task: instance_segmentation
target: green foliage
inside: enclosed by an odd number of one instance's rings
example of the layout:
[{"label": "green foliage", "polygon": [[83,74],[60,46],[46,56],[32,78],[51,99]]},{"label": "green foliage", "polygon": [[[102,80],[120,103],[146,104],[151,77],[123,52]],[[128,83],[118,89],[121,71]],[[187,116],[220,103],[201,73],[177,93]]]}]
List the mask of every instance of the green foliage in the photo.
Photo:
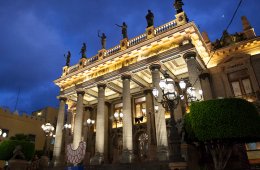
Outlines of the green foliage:
[{"label": "green foliage", "polygon": [[193,103],[190,108],[190,112],[185,118],[185,128],[189,139],[204,142],[215,140],[222,140],[248,142],[252,141],[256,141],[260,139],[260,117],[256,109],[253,104],[242,99],[232,98],[224,99],[210,100],[198,102]]},{"label": "green foliage", "polygon": [[24,154],[27,160],[31,160],[34,154],[34,144],[30,142],[26,141],[12,140],[5,140],[0,143],[0,160],[9,160],[11,157],[12,159],[14,148],[15,150],[16,146],[21,145],[22,147],[22,151]]},{"label": "green foliage", "polygon": [[22,134],[17,134],[14,136],[10,137],[10,140],[14,140],[25,141],[30,141],[30,139],[28,135]]}]

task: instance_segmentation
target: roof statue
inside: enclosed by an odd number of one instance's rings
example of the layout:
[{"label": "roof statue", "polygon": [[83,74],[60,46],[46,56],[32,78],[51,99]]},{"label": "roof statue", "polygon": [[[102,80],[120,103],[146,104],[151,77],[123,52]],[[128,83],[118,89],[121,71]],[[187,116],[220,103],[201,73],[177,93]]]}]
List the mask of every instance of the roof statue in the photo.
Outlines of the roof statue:
[{"label": "roof statue", "polygon": [[80,57],[82,58],[86,58],[86,43],[83,43],[82,47],[80,52],[82,56]]},{"label": "roof statue", "polygon": [[246,37],[244,33],[237,33],[237,32],[234,34],[229,34],[227,30],[225,30],[224,29],[223,34],[220,40],[218,39],[216,39],[216,41],[212,43],[212,45],[214,49],[218,49],[232,44],[242,41],[246,39]]},{"label": "roof statue", "polygon": [[150,11],[152,10],[148,10],[148,14],[146,16],[147,24],[147,28],[153,26],[154,24],[154,14]]},{"label": "roof statue", "polygon": [[[70,66],[70,62],[71,54],[69,50],[66,56],[66,66],[70,67],[68,66]],[[64,56],[65,58],[65,53]]]},{"label": "roof statue", "polygon": [[99,30],[98,32],[98,36],[101,40],[102,49],[105,49],[106,47],[106,36],[103,32],[101,36]]},{"label": "roof statue", "polygon": [[175,0],[174,7],[176,11],[177,14],[181,13],[182,12],[183,12],[182,6],[185,4],[181,1],[183,0]]},{"label": "roof statue", "polygon": [[128,38],[127,33],[127,26],[125,22],[123,22],[122,26],[117,24],[114,24],[117,26],[122,28],[122,31],[123,39]]}]

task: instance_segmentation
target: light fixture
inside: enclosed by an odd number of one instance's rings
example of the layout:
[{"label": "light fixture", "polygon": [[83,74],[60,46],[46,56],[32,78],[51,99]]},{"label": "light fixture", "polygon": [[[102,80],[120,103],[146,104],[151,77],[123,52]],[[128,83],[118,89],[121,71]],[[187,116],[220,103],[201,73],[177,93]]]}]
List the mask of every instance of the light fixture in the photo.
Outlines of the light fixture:
[{"label": "light fixture", "polygon": [[184,80],[182,78],[179,83],[180,88],[183,90],[186,88],[186,84]]},{"label": "light fixture", "polygon": [[7,137],[7,133],[5,132],[2,134],[3,138]]},{"label": "light fixture", "polygon": [[159,109],[159,106],[157,105],[155,105],[154,108],[157,113]]},{"label": "light fixture", "polygon": [[119,115],[121,119],[122,117],[123,119],[123,113],[121,111]]},{"label": "light fixture", "polygon": [[202,96],[203,92],[201,89],[198,91],[201,96]]},{"label": "light fixture", "polygon": [[2,134],[2,129],[0,129],[0,137]]},{"label": "light fixture", "polygon": [[87,120],[87,125],[90,126],[94,124],[95,122],[96,121],[89,118]]},{"label": "light fixture", "polygon": [[159,92],[157,88],[154,88],[152,91],[152,92],[156,99],[159,95]]},{"label": "light fixture", "polygon": [[115,112],[114,115],[115,118],[118,118],[119,117],[119,113],[117,112]]}]

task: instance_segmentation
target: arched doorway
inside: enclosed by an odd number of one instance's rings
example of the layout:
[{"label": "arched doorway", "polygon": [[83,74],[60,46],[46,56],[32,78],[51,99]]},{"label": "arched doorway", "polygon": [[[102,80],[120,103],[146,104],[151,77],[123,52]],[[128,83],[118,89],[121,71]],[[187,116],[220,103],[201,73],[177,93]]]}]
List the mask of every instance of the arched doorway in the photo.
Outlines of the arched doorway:
[{"label": "arched doorway", "polygon": [[141,162],[147,159],[148,155],[148,147],[149,149],[148,134],[146,132],[142,132],[138,134],[137,139],[138,156],[138,157]]}]

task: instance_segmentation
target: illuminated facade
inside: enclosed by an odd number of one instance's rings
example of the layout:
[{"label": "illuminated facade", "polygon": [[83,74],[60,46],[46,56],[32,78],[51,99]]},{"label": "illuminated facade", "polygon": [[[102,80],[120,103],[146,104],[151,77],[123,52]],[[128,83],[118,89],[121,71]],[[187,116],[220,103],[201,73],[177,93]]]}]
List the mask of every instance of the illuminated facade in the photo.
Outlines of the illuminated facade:
[{"label": "illuminated facade", "polygon": [[[206,100],[214,98],[233,97],[241,97],[254,102],[259,101],[260,61],[260,38],[256,36],[246,17],[242,17],[243,31],[235,34],[223,33],[223,38],[211,43],[206,33],[200,33],[194,22],[187,22],[185,13],[181,12],[175,15],[176,19],[156,28],[152,26],[147,28],[145,33],[134,38],[121,40],[120,44],[110,49],[102,49],[94,56],[90,58],[81,58],[76,65],[63,67],[62,76],[53,82],[60,87],[60,107],[56,132],[56,141],[54,149],[54,156],[56,163],[60,160],[62,149],[62,131],[64,119],[65,105],[68,105],[68,113],[67,123],[72,125],[65,139],[68,143],[72,142],[73,149],[77,149],[81,141],[87,142],[87,149],[84,162],[93,164],[110,163],[157,160],[168,160],[168,148],[167,127],[169,115],[160,104],[155,101],[152,94],[152,89],[159,85],[160,78],[165,70],[177,83],[182,79],[186,79],[195,87],[196,91],[203,90],[202,98]],[[180,119],[185,112],[184,106],[181,102],[175,111],[175,119]],[[183,155],[188,161],[186,145],[182,145]],[[88,119],[95,120],[94,125],[87,124]]]}]

